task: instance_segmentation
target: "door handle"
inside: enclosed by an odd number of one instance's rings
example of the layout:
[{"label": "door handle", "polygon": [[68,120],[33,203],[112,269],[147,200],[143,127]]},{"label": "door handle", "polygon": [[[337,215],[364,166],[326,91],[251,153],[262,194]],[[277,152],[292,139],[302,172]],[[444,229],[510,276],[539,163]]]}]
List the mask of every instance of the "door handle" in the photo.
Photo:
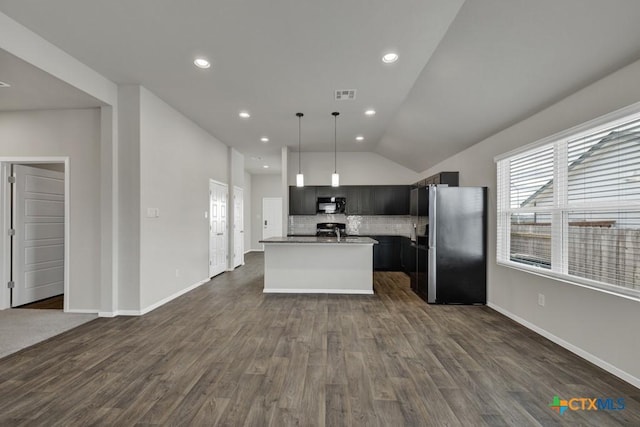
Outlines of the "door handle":
[{"label": "door handle", "polygon": [[216,235],[220,236],[224,234],[225,233],[217,233]]},{"label": "door handle", "polygon": [[267,226],[267,220],[264,221],[264,226]]}]

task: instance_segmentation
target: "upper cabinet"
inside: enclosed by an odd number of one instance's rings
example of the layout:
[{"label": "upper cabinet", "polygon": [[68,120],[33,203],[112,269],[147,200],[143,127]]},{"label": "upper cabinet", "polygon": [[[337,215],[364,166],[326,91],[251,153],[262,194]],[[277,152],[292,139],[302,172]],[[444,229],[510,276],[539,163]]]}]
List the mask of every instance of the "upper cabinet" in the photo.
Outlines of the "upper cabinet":
[{"label": "upper cabinet", "polygon": [[[344,197],[346,201],[346,215],[411,215],[411,204],[416,212],[418,208],[418,189],[431,185],[446,184],[450,186],[459,186],[459,172],[441,172],[412,185],[383,185],[341,186],[337,187],[325,186],[307,186],[299,188],[294,186],[289,187],[289,215],[316,215],[316,198],[321,197]],[[416,190],[412,192],[412,188]]]},{"label": "upper cabinet", "polygon": [[301,187],[289,186],[289,215],[315,215],[317,207],[316,202],[317,194],[316,187],[311,186]]},{"label": "upper cabinet", "polygon": [[392,185],[394,186],[375,186],[373,191],[374,205],[374,211],[380,215],[409,215],[410,200],[410,187],[408,186]]},{"label": "upper cabinet", "polygon": [[374,193],[373,186],[347,186],[348,189],[347,194],[347,215],[375,215],[376,213],[374,206]]},{"label": "upper cabinet", "polygon": [[459,172],[442,172],[435,175],[429,177],[415,184],[415,186],[421,187],[419,186],[435,185],[446,184],[450,186],[459,186]]},{"label": "upper cabinet", "polygon": [[387,186],[342,186],[338,187],[324,186],[309,186],[298,188],[293,186],[289,188],[290,199],[289,203],[290,215],[316,215],[316,197],[346,197],[346,215],[409,215],[409,205],[410,185],[391,185]]}]

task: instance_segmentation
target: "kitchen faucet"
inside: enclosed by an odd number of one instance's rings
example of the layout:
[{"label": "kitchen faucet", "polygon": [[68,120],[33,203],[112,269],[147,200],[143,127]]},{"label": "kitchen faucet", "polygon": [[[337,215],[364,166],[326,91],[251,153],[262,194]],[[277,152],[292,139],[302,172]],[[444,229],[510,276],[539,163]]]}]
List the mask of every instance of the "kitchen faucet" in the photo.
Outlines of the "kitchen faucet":
[{"label": "kitchen faucet", "polygon": [[341,237],[340,233],[340,229],[337,227],[335,228],[334,229],[334,230],[336,234],[338,242],[340,241],[340,237]]}]

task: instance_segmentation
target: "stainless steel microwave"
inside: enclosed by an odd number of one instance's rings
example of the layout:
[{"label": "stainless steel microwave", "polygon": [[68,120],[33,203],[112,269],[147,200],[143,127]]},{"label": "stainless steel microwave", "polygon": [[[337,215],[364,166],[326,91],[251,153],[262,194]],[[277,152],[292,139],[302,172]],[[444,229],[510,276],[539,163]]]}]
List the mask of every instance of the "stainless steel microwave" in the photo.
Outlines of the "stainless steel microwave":
[{"label": "stainless steel microwave", "polygon": [[342,197],[317,197],[317,213],[333,214],[336,213],[344,213],[346,205],[346,198]]}]

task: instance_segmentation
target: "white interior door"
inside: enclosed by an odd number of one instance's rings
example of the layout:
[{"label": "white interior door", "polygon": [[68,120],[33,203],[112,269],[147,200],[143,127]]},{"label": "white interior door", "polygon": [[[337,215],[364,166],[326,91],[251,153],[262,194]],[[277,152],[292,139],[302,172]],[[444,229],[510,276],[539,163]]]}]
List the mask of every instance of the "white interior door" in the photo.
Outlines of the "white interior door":
[{"label": "white interior door", "polygon": [[228,185],[210,180],[209,197],[209,217],[210,221],[209,236],[209,276],[212,277],[224,272],[227,268],[228,252],[227,210],[228,196]]},{"label": "white interior door", "polygon": [[12,292],[12,307],[62,294],[64,290],[64,173],[20,165],[14,165],[15,187],[14,185],[13,224],[14,235],[12,239],[12,278],[14,285]]},{"label": "white interior door", "polygon": [[243,189],[238,187],[234,187],[234,249],[233,268],[244,264],[244,227],[243,220],[244,216],[243,211]]},{"label": "white interior door", "polygon": [[262,217],[263,225],[263,239],[266,239],[270,237],[278,237],[283,235],[282,224],[282,198],[263,198],[263,213]]}]

